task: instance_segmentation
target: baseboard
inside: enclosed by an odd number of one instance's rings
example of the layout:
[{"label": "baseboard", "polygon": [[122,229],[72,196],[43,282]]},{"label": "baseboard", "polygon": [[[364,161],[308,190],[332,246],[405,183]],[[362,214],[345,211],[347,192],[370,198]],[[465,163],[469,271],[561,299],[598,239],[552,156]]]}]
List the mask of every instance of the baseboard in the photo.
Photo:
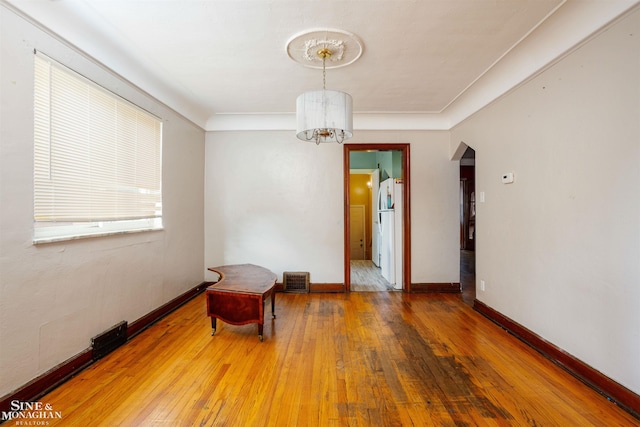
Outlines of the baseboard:
[{"label": "baseboard", "polygon": [[10,394],[0,398],[0,413],[9,412],[11,407],[11,402],[15,400],[26,402],[35,400],[53,389],[64,382],[76,373],[80,371],[93,363],[93,358],[91,349],[90,348],[60,364],[26,384]]},{"label": "baseboard", "polygon": [[[412,283],[410,293],[461,293],[462,291],[460,283],[448,282],[446,283]],[[344,284],[338,283],[310,283],[310,293],[342,293],[346,292],[346,288]],[[281,283],[276,283],[275,292],[282,292],[284,288]]]},{"label": "baseboard", "polygon": [[411,283],[411,293],[461,293],[462,291],[460,283],[450,282],[449,283],[445,282],[446,283]]},{"label": "baseboard", "polygon": [[[24,402],[33,401],[47,393],[93,363],[92,349],[88,348],[29,382],[13,392],[0,398],[0,413],[9,411],[13,400]],[[203,282],[134,322],[128,325],[127,331],[128,339],[130,339],[157,321],[205,290],[209,283]]]},{"label": "baseboard", "polygon": [[640,396],[581,361],[528,329],[481,302],[475,299],[474,309],[540,353],[596,391],[615,403],[635,417],[640,419]]},{"label": "baseboard", "polygon": [[202,283],[177,297],[139,319],[129,324],[127,330],[127,335],[130,339],[144,330],[154,323],[173,311],[205,290],[207,286],[213,284],[209,282],[202,282]]},{"label": "baseboard", "polygon": [[310,283],[310,293],[342,293],[346,292],[345,285],[340,283],[328,283],[316,284]]},{"label": "baseboard", "polygon": [[[334,283],[336,284],[328,283],[323,283],[319,284],[309,283],[309,293],[345,293],[345,288],[344,284]],[[277,282],[274,289],[277,292],[284,292],[284,284]],[[297,293],[296,291],[292,293]]]}]

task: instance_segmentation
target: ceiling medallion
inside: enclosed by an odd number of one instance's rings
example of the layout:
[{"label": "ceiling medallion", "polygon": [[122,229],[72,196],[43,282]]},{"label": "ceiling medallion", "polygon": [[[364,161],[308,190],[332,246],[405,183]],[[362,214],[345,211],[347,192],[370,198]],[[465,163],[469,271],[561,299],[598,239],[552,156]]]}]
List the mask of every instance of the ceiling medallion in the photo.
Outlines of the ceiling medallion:
[{"label": "ceiling medallion", "polygon": [[326,69],[337,68],[347,66],[359,59],[362,54],[363,48],[362,43],[358,37],[354,34],[343,30],[335,29],[311,29],[299,33],[291,37],[286,44],[287,55],[293,60],[306,67],[321,69],[323,68],[323,60],[317,55],[317,51],[323,48],[327,48],[332,52],[331,57],[327,59],[324,65]]}]

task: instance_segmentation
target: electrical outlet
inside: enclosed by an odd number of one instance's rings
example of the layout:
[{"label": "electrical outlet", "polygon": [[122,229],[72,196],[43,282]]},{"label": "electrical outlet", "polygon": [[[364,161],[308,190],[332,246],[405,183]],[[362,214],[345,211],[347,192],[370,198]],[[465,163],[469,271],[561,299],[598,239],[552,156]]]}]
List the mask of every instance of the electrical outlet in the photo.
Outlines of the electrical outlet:
[{"label": "electrical outlet", "polygon": [[485,282],[484,280],[480,280],[480,291],[485,291]]}]

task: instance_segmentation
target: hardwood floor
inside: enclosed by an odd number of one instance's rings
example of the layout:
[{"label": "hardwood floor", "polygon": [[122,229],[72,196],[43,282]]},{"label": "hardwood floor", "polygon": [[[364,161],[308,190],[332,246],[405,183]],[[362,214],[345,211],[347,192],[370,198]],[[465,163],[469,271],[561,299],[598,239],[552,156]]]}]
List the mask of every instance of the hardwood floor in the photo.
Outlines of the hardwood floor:
[{"label": "hardwood floor", "polygon": [[390,283],[383,277],[379,268],[370,260],[350,260],[351,276],[351,291],[359,292],[366,291],[378,292],[383,291],[392,291],[394,290]]},{"label": "hardwood floor", "polygon": [[40,400],[62,414],[59,424],[48,420],[50,426],[352,426],[632,426],[640,422],[473,310],[458,294],[405,294],[398,292],[354,292],[347,294],[278,294],[276,298],[276,319],[265,322],[263,343],[257,339],[257,325],[234,326],[219,322],[215,337],[210,335],[210,322],[206,314],[204,295],[200,295]]},{"label": "hardwood floor", "polygon": [[476,290],[475,259],[475,251],[460,250],[460,282],[462,290],[462,298],[464,302],[472,306],[476,297]]}]

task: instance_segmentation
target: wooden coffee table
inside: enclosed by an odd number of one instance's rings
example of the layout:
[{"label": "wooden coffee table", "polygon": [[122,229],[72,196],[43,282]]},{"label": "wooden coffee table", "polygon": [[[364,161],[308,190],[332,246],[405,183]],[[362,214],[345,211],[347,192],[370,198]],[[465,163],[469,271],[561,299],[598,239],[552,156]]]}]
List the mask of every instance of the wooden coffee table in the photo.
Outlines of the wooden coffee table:
[{"label": "wooden coffee table", "polygon": [[217,318],[232,325],[243,325],[251,323],[258,323],[258,339],[263,342],[264,308],[264,302],[271,297],[272,318],[275,318],[275,294],[274,289],[277,276],[266,268],[250,264],[239,264],[208,268],[209,270],[220,274],[220,280],[206,289],[207,313],[211,318],[212,330],[212,335],[215,335]]}]

